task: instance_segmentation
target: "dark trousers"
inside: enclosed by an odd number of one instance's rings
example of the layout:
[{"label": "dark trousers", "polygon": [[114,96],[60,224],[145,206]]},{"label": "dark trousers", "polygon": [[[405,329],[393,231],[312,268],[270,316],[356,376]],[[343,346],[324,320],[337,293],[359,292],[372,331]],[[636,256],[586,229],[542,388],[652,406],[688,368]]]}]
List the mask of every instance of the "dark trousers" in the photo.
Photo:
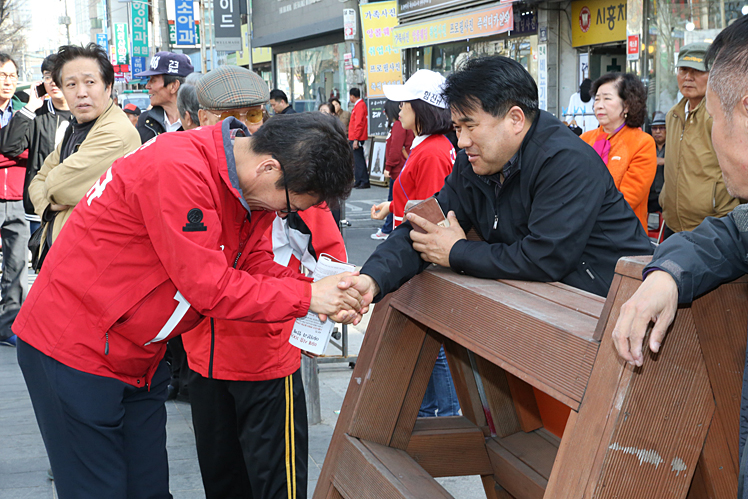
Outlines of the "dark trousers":
[{"label": "dark trousers", "polygon": [[354,160],[354,171],[355,185],[369,185],[369,175],[364,152],[364,147],[363,143],[357,148],[353,148],[353,141],[349,141],[353,152]]},{"label": "dark trousers", "polygon": [[264,381],[230,381],[205,378],[196,372],[190,378],[190,400],[200,468],[207,499],[306,499],[307,493],[308,432],[305,398],[300,369],[293,374],[283,378]]},{"label": "dark trousers", "polygon": [[29,224],[25,217],[25,212],[22,200],[15,201],[0,200],[0,236],[2,240],[2,274],[0,281],[0,339],[7,339],[13,335],[11,327],[19,311],[28,290],[28,258]]},{"label": "dark trousers", "polygon": [[188,381],[189,379],[189,367],[181,336],[177,336],[167,341],[167,357],[170,364],[171,378],[170,384],[174,387],[182,398],[186,400],[189,395]]},{"label": "dark trousers", "polygon": [[165,361],[159,365],[149,391],[147,387],[134,387],[116,379],[90,374],[67,367],[19,339],[17,343],[18,361],[24,376],[55,479],[55,485],[60,499],[170,499],[168,463],[166,448],[166,414],[165,403],[169,374]]},{"label": "dark trousers", "polygon": [[[390,234],[393,229],[394,217],[391,211],[386,217],[383,225],[381,230],[385,234]],[[387,200],[391,202],[393,199],[393,188],[395,181],[391,177],[389,180],[389,187],[388,198]]]}]

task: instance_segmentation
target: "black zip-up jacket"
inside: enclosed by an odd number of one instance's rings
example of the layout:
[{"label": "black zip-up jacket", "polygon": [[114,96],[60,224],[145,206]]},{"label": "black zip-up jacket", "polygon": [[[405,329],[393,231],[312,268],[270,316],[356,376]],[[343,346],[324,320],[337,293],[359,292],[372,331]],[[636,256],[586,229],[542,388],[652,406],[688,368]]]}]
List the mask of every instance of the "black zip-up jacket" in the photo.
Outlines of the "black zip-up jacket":
[{"label": "black zip-up jacket", "polygon": [[31,215],[35,214],[34,208],[28,194],[28,186],[40,169],[48,155],[54,150],[57,130],[63,121],[70,121],[72,114],[68,111],[57,110],[53,113],[51,107],[51,101],[47,101],[33,114],[25,108],[14,114],[9,124],[3,128],[2,140],[0,140],[0,153],[9,156],[17,156],[27,149],[29,150],[24,186],[23,199],[25,212]]},{"label": "black zip-up jacket", "polygon": [[[136,128],[141,138],[141,143],[144,143],[156,136],[166,132],[164,124],[165,120],[165,112],[161,106],[156,106],[140,114]],[[177,131],[184,131],[181,126]]]},{"label": "black zip-up jacket", "polygon": [[[453,211],[465,232],[474,227],[484,241],[459,240],[450,251],[450,267],[456,272],[483,278],[524,280],[546,282],[558,281],[603,296],[607,294],[619,257],[652,254],[652,245],[634,213],[617,189],[607,168],[595,151],[549,113],[540,110],[526,135],[517,154],[505,167],[503,185],[494,177],[475,175],[464,151],[459,153],[452,172],[436,197],[444,212]],[[410,222],[404,222],[377,249],[360,271],[372,277],[381,288],[380,299],[429,266],[412,247]]]}]

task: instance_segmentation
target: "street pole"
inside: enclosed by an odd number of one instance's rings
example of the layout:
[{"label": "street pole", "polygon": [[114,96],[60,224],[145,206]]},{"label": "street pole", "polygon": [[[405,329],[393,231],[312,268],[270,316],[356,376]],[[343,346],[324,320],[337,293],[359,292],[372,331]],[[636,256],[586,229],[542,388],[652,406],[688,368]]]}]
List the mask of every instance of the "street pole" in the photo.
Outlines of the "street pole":
[{"label": "street pole", "polygon": [[200,23],[199,27],[200,37],[200,49],[202,65],[202,71],[204,74],[207,73],[206,45],[206,26],[205,11],[204,4],[205,0],[199,0],[199,7]]},{"label": "street pole", "polygon": [[166,0],[158,0],[159,22],[159,26],[161,34],[162,40],[162,46],[161,50],[166,51],[171,51],[170,39],[166,4]]}]

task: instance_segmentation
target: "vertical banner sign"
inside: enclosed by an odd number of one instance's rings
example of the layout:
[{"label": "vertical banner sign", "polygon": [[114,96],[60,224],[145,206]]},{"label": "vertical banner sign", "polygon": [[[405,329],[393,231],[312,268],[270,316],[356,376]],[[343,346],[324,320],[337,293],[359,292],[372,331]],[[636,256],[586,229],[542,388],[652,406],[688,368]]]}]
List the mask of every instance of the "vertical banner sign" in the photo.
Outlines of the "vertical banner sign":
[{"label": "vertical banner sign", "polygon": [[639,44],[639,35],[638,34],[634,35],[627,35],[627,61],[635,61],[639,60],[639,55],[640,51]]},{"label": "vertical banner sign", "polygon": [[548,80],[547,71],[547,44],[538,44],[538,82],[539,104],[539,108],[542,110],[547,111],[548,100],[547,97]]},{"label": "vertical banner sign", "polygon": [[214,0],[215,32],[215,48],[219,51],[238,51],[242,49],[241,38],[241,31],[240,16],[238,0]]},{"label": "vertical banner sign", "polygon": [[384,111],[384,107],[387,100],[385,97],[367,98],[368,122],[368,135],[374,137],[386,137],[388,132],[387,125],[387,118]]},{"label": "vertical banner sign", "polygon": [[96,43],[105,50],[104,51],[108,52],[108,37],[107,33],[97,33],[96,36]]},{"label": "vertical banner sign", "polygon": [[176,21],[175,25],[176,31],[176,45],[195,45],[194,10],[193,0],[176,0],[175,6],[176,8]]},{"label": "vertical banner sign", "polygon": [[397,1],[388,1],[364,4],[360,5],[368,90],[368,97],[383,96],[382,85],[391,84],[402,84],[402,58],[400,49],[393,47],[393,30],[398,24],[396,12]]},{"label": "vertical banner sign", "polygon": [[114,23],[114,44],[115,64],[128,64],[129,45],[127,23]]},{"label": "vertical banner sign", "polygon": [[146,1],[132,0],[131,5],[132,33],[132,41],[133,45],[132,55],[138,57],[148,57],[148,5]]},{"label": "vertical banner sign", "polygon": [[138,74],[146,70],[146,57],[133,56],[132,59],[132,65],[131,63],[133,77]]},{"label": "vertical banner sign", "polygon": [[345,40],[355,40],[356,38],[357,25],[356,18],[356,13],[355,9],[343,9],[344,25],[344,34]]}]

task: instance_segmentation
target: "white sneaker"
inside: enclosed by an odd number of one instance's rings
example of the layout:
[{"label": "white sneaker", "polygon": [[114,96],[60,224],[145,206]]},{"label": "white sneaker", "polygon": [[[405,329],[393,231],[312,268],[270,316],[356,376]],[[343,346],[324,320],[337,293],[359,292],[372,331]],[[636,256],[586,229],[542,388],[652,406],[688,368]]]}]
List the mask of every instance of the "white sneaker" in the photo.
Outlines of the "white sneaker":
[{"label": "white sneaker", "polygon": [[383,233],[380,227],[377,232],[371,235],[370,237],[375,240],[385,240],[387,239],[389,234]]}]

